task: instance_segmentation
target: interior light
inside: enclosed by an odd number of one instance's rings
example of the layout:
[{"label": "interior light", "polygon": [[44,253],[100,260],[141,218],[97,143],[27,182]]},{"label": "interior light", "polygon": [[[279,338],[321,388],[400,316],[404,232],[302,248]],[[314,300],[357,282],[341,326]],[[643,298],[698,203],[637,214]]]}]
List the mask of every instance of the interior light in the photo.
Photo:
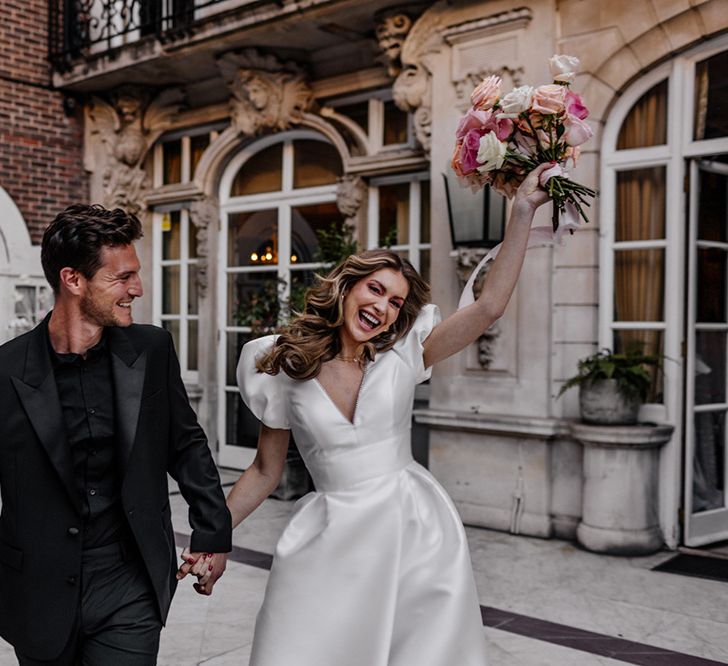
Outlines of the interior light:
[{"label": "interior light", "polygon": [[250,259],[255,262],[259,260],[259,257],[257,253],[253,252],[250,256]]}]

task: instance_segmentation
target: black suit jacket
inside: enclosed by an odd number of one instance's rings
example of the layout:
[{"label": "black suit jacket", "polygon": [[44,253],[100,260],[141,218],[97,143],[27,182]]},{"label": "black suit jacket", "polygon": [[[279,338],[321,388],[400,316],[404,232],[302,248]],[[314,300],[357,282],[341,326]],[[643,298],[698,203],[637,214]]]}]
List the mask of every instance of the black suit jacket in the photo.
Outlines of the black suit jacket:
[{"label": "black suit jacket", "polygon": [[[48,347],[47,318],[38,327],[0,347],[0,491],[3,499],[0,520],[0,635],[27,656],[41,661],[55,658],[64,647],[75,619],[80,590],[81,561],[80,504]],[[127,328],[109,328],[108,335],[114,385],[117,440],[117,463],[120,469],[122,507],[153,585],[161,616],[165,621],[176,585],[177,561],[168,500],[167,473],[177,480],[183,496],[190,506],[191,550],[203,552],[227,552],[231,550],[231,520],[206,438],[189,403],[170,334],[153,326],[133,325]]]}]

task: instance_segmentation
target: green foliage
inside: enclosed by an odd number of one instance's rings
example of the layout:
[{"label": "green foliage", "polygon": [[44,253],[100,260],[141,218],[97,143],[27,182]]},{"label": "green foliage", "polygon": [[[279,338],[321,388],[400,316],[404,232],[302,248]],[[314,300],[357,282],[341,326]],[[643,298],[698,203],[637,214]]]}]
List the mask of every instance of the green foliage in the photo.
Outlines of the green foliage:
[{"label": "green foliage", "polygon": [[285,280],[279,279],[275,281],[265,281],[258,290],[247,292],[238,304],[233,316],[236,325],[250,327],[255,337],[273,332],[277,326],[280,313],[280,304],[279,293],[285,286]]},{"label": "green foliage", "polygon": [[[237,325],[250,327],[254,337],[271,333],[279,329],[291,313],[302,312],[305,304],[305,294],[310,286],[303,283],[291,284],[289,298],[283,302],[280,296],[287,286],[285,280],[280,279],[276,282],[267,281],[259,290],[248,292],[238,304],[234,317]],[[347,257],[358,252],[358,246],[354,233],[354,228],[344,222],[332,222],[328,228],[316,230],[319,246],[313,258],[314,262],[324,264],[324,273]]]},{"label": "green foliage", "polygon": [[389,249],[397,243],[397,229],[392,227],[387,233],[381,241],[380,246]]},{"label": "green foliage", "polygon": [[604,349],[578,362],[578,374],[571,378],[562,386],[558,396],[574,386],[585,384],[589,385],[598,380],[607,379],[616,379],[618,391],[627,399],[634,399],[645,400],[652,381],[652,377],[647,366],[659,366],[659,357],[643,353],[641,346],[632,346],[626,352],[614,353],[608,349]]},{"label": "green foliage", "polygon": [[328,268],[332,267],[340,262],[347,257],[358,252],[358,245],[354,233],[354,226],[344,223],[332,222],[328,229],[317,230],[316,234],[319,243],[319,247],[316,253],[315,261],[326,264]]}]

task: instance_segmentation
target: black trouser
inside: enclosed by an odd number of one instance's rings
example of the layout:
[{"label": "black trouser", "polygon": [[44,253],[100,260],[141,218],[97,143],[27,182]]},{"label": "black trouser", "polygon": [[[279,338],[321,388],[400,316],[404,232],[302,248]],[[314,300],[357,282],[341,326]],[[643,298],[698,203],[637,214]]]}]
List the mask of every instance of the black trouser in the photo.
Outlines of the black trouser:
[{"label": "black trouser", "polygon": [[84,551],[83,557],[80,607],[67,645],[59,656],[49,661],[36,661],[16,652],[20,666],[80,666],[153,666],[157,660],[161,623],[152,588],[142,562],[133,549],[124,547],[120,543]]}]

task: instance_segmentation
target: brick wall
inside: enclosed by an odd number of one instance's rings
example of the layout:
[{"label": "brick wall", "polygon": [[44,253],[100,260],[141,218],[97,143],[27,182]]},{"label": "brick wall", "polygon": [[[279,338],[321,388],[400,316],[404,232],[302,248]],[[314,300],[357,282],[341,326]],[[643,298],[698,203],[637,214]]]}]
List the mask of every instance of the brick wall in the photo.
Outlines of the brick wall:
[{"label": "brick wall", "polygon": [[78,112],[67,117],[63,107],[63,95],[51,88],[51,72],[47,57],[48,0],[0,0],[0,184],[14,200],[26,220],[34,243],[39,243],[43,230],[58,211],[70,203],[88,198],[87,180],[83,169],[82,152],[83,137],[81,116]]}]

